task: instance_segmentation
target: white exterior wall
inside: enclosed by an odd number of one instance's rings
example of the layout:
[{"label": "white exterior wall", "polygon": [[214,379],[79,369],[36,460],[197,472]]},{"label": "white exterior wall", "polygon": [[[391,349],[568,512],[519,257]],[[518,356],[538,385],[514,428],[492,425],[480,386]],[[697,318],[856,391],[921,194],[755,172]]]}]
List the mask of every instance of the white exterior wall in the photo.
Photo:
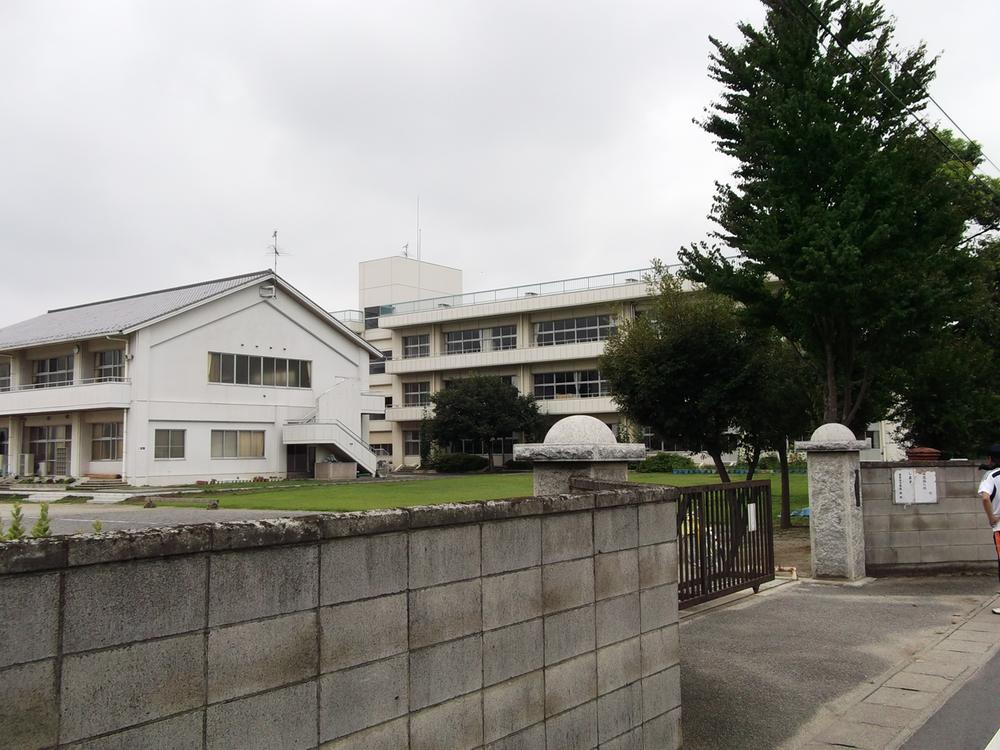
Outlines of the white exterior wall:
[{"label": "white exterior wall", "polygon": [[359,263],[359,299],[361,308],[373,306],[462,293],[462,270],[401,256],[393,256]]}]

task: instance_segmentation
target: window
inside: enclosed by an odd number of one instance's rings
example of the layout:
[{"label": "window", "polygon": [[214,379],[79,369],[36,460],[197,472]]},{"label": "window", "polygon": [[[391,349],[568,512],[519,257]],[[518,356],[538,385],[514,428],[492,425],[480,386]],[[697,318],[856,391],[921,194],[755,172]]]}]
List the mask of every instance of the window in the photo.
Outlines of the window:
[{"label": "window", "polygon": [[185,456],[185,430],[181,429],[155,429],[154,450],[154,459],[183,459]]},{"label": "window", "polygon": [[265,357],[253,355],[232,354],[209,352],[209,382],[246,385],[303,388],[311,388],[311,361]]},{"label": "window", "polygon": [[369,374],[381,374],[386,372],[386,362],[392,359],[392,354],[391,350],[382,350],[383,360],[377,360],[373,358],[370,359],[369,368]]},{"label": "window", "polygon": [[364,317],[365,329],[368,330],[378,328],[380,307],[378,306],[364,308]]},{"label": "window", "polygon": [[866,438],[870,440],[870,445],[872,449],[881,449],[880,433],[876,430],[870,430],[866,432]]},{"label": "window", "polygon": [[413,383],[403,383],[404,406],[422,406],[430,403],[430,385],[429,381],[424,381]]},{"label": "window", "polygon": [[37,360],[33,360],[33,383],[42,387],[68,385],[73,384],[74,355]]},{"label": "window", "polygon": [[70,425],[55,425],[31,427],[26,428],[26,441],[28,448],[27,453],[33,456],[33,469],[36,473],[40,471],[42,462],[47,463],[47,471],[48,475],[62,476],[68,474],[71,447],[72,429]]},{"label": "window", "polygon": [[578,318],[535,323],[535,343],[539,346],[545,346],[605,340],[616,329],[612,315],[595,315]]},{"label": "window", "polygon": [[118,381],[124,379],[124,352],[121,350],[110,350],[108,351],[96,352],[94,356],[94,379],[100,382],[111,381]]},{"label": "window", "polygon": [[607,381],[603,379],[598,370],[548,373],[534,374],[534,396],[538,399],[584,398],[610,395],[610,390]]},{"label": "window", "polygon": [[103,461],[120,460],[122,456],[122,423],[96,423],[91,425],[91,461]]},{"label": "window", "polygon": [[482,350],[482,331],[476,329],[472,330],[468,330],[448,332],[445,335],[446,354],[455,354],[479,352]]},{"label": "window", "polygon": [[4,361],[0,361],[0,391],[9,391],[11,386],[11,362],[8,360]]},{"label": "window", "polygon": [[378,456],[392,456],[392,443],[386,443],[384,444],[370,444],[370,450]]},{"label": "window", "polygon": [[403,337],[403,359],[407,358],[426,357],[430,355],[430,334],[418,334],[420,335],[406,336]]},{"label": "window", "polygon": [[510,325],[478,329],[472,329],[445,333],[445,349],[447,354],[471,353],[485,351],[507,350],[516,348],[516,326]]},{"label": "window", "polygon": [[221,458],[261,458],[265,457],[264,448],[265,431],[249,430],[211,430],[211,455],[212,459]]},{"label": "window", "polygon": [[411,456],[420,456],[420,430],[403,430],[404,444],[404,455]]}]

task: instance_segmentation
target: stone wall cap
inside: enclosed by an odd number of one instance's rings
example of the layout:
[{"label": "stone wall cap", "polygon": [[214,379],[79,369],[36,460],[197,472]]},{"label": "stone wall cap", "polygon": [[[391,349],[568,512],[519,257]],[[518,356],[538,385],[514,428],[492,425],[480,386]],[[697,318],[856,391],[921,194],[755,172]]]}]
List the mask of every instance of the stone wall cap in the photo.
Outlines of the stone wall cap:
[{"label": "stone wall cap", "polygon": [[645,459],[646,451],[644,444],[618,444],[571,443],[563,444],[542,443],[514,445],[514,459],[539,463],[552,462],[625,462]]}]

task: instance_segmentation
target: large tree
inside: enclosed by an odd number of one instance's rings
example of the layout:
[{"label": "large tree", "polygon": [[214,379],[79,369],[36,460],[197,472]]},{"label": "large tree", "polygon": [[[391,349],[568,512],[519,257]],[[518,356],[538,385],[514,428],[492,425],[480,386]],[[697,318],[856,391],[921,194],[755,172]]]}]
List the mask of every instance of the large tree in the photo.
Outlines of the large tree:
[{"label": "large tree", "polygon": [[486,445],[489,458],[489,470],[493,468],[493,440],[507,438],[517,432],[532,434],[540,425],[540,415],[536,401],[530,396],[522,396],[513,385],[496,376],[477,375],[452,381],[447,387],[430,397],[435,408],[433,417],[430,421],[430,432],[434,440],[443,445],[465,439],[475,439]]},{"label": "large tree", "polygon": [[653,428],[659,434],[711,455],[722,481],[730,481],[722,455],[736,449],[737,441],[736,423],[742,404],[753,397],[757,380],[755,350],[759,343],[759,334],[745,326],[733,300],[707,291],[683,292],[680,281],[657,263],[652,280],[653,308],[634,320],[622,323],[608,341],[599,365],[619,408],[633,422]]},{"label": "large tree", "polygon": [[984,194],[992,189],[970,178],[968,168],[981,158],[976,145],[947,137],[957,159],[910,116],[924,107],[935,66],[922,45],[903,51],[893,45],[894,26],[877,0],[763,0],[768,13],[762,28],[740,23],[741,42],[734,46],[714,38],[709,75],[725,89],[701,125],[714,137],[719,150],[737,161],[731,183],[718,185],[711,217],[719,227],[712,247],[702,243],[680,251],[687,277],[737,300],[760,325],[775,327],[806,358],[823,390],[823,417],[861,431],[868,420],[881,417],[890,404],[891,384],[885,375],[947,320],[951,303],[966,294],[971,253],[959,243],[972,220],[983,219]]}]

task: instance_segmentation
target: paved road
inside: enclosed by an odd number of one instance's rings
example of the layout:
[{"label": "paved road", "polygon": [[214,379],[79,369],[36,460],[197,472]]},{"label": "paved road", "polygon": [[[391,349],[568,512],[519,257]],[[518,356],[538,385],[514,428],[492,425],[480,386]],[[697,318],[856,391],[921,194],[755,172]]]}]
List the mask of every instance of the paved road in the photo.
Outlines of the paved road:
[{"label": "paved road", "polygon": [[986,664],[949,700],[930,719],[910,740],[903,745],[902,750],[940,750],[945,747],[951,750],[984,750],[1000,729],[1000,653]]},{"label": "paved road", "polygon": [[[53,534],[69,534],[92,531],[94,520],[100,520],[104,531],[158,527],[174,525],[284,517],[300,515],[315,515],[314,511],[250,510],[210,510],[199,508],[162,507],[147,509],[140,506],[116,504],[108,505],[88,503],[84,504],[53,504],[49,506],[50,527]],[[25,502],[22,506],[26,530],[30,531],[38,517],[41,505]],[[0,503],[0,514],[5,526],[9,526],[12,505]]]},{"label": "paved road", "polygon": [[988,577],[941,577],[920,579],[881,579],[861,587],[803,582],[791,584],[682,621],[680,632],[684,750],[756,750],[795,746],[808,741],[814,728],[871,691],[885,672],[942,637],[953,624],[966,617],[995,592],[995,581]]}]

